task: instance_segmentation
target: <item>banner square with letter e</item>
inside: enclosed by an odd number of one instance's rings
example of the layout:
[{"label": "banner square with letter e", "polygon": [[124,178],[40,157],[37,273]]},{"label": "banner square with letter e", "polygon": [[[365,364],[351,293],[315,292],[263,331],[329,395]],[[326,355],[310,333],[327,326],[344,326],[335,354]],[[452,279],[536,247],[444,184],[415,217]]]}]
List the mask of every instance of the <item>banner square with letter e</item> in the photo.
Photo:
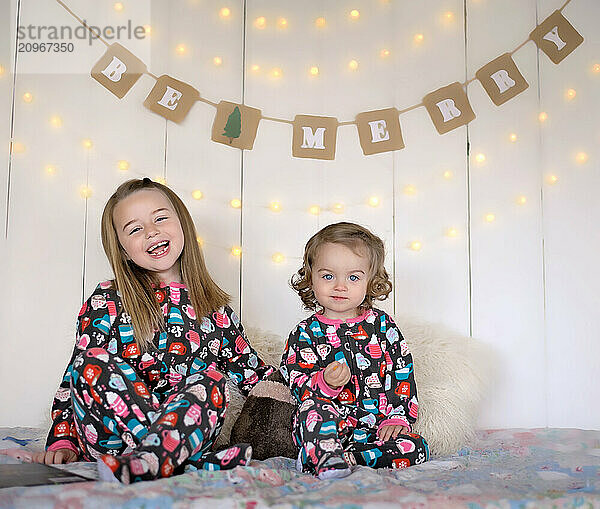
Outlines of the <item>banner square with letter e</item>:
[{"label": "banner square with letter e", "polygon": [[400,112],[395,108],[390,108],[386,109],[359,113],[355,119],[359,135],[360,142],[364,155],[368,155],[390,151],[399,150],[405,147],[398,117]]},{"label": "banner square with letter e", "polygon": [[475,119],[475,115],[468,100],[461,83],[456,82],[428,94],[423,98],[423,103],[427,110],[439,134],[444,134],[454,129],[466,124]]},{"label": "banner square with letter e", "polygon": [[211,137],[213,141],[237,148],[241,149],[252,150],[261,116],[261,110],[243,105],[221,100],[217,106],[216,116],[213,123]]},{"label": "banner square with letter e", "polygon": [[142,74],[146,73],[146,66],[143,62],[121,45],[117,43],[113,43],[108,48],[106,52],[98,61],[91,70],[91,76],[103,86],[120,99],[122,99],[138,80]]},{"label": "banner square with letter e", "polygon": [[530,34],[530,39],[551,59],[553,63],[558,64],[576,48],[582,43],[584,39],[562,14],[558,9],[533,30]]},{"label": "banner square with letter e", "polygon": [[523,77],[509,53],[505,53],[482,67],[476,73],[476,77],[488,94],[496,106],[500,106],[528,88],[528,84],[524,77]]},{"label": "banner square with letter e", "polygon": [[337,118],[306,115],[296,115],[294,119],[293,126],[292,153],[293,157],[332,160],[335,158],[336,141],[338,123]]},{"label": "banner square with letter e", "polygon": [[169,120],[179,123],[183,121],[193,104],[199,99],[200,95],[196,89],[189,85],[173,78],[167,75],[162,75],[158,79],[155,85],[143,103],[145,107]]}]

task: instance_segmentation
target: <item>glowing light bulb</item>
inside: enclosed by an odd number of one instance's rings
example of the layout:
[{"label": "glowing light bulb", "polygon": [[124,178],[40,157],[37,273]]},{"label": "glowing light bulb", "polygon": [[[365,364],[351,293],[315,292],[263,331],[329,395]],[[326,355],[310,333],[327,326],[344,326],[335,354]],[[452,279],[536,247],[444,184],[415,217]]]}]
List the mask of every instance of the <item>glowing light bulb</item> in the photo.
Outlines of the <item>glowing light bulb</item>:
[{"label": "glowing light bulb", "polygon": [[371,196],[368,200],[368,204],[372,207],[377,207],[380,205],[380,201],[379,197],[375,196]]},{"label": "glowing light bulb", "polygon": [[382,49],[380,52],[381,59],[382,58],[386,58],[390,56],[390,51],[387,49]]},{"label": "glowing light bulb", "polygon": [[202,237],[198,236],[196,238],[197,242],[200,247],[203,247],[204,243],[204,239]]},{"label": "glowing light bulb", "polygon": [[356,9],[354,9],[350,11],[350,18],[354,20],[357,20],[360,16],[360,12]]},{"label": "glowing light bulb", "polygon": [[414,35],[413,39],[416,45],[417,44],[421,44],[424,40],[424,34],[420,33],[418,33]]},{"label": "glowing light bulb", "polygon": [[486,222],[490,223],[496,220],[495,214],[491,213],[487,213],[484,217]]},{"label": "glowing light bulb", "polygon": [[91,139],[85,139],[81,141],[83,142],[82,143],[83,147],[87,149],[91,149],[93,145],[93,143]]},{"label": "glowing light bulb", "polygon": [[52,116],[50,119],[50,123],[52,126],[53,127],[58,128],[62,126],[62,120],[60,116]]},{"label": "glowing light bulb", "polygon": [[47,165],[45,168],[46,175],[47,174],[51,176],[55,174],[56,172],[56,167],[53,165]]},{"label": "glowing light bulb", "polygon": [[485,154],[481,153],[477,153],[479,154],[476,154],[475,159],[478,164],[483,164],[486,160],[486,158]]},{"label": "glowing light bulb", "polygon": [[126,171],[129,170],[130,166],[130,164],[128,161],[124,160],[120,160],[119,162],[118,160],[118,169],[122,171]]},{"label": "glowing light bulb", "polygon": [[33,100],[33,95],[29,92],[27,92],[23,94],[23,101],[27,103],[31,103]]},{"label": "glowing light bulb", "polygon": [[175,50],[178,55],[183,55],[187,53],[187,48],[185,44],[182,43],[177,45]]},{"label": "glowing light bulb", "polygon": [[418,251],[421,250],[422,246],[422,243],[419,241],[412,241],[410,244],[410,249],[414,251]]},{"label": "glowing light bulb", "polygon": [[596,63],[592,65],[592,72],[597,73],[595,74],[600,74],[600,64],[598,63]]},{"label": "glowing light bulb", "polygon": [[337,214],[342,214],[344,211],[345,207],[343,203],[338,202],[338,203],[333,204],[332,209],[333,212]]},{"label": "glowing light bulb", "polygon": [[241,208],[242,204],[241,200],[236,198],[235,198],[230,201],[230,206],[233,208],[237,209]]},{"label": "glowing light bulb", "polygon": [[154,181],[166,186],[167,184],[167,179],[161,176],[158,176],[154,178]]},{"label": "glowing light bulb", "polygon": [[213,58],[213,62],[215,66],[220,66],[222,63],[222,58],[218,56],[216,56]]},{"label": "glowing light bulb", "polygon": [[547,121],[548,117],[548,114],[545,112],[540,112],[538,116],[538,120],[543,123],[543,122]]},{"label": "glowing light bulb", "polygon": [[403,191],[405,195],[411,196],[415,195],[417,191],[415,187],[412,185],[407,185],[404,189]]},{"label": "glowing light bulb", "polygon": [[233,246],[231,249],[231,254],[235,257],[240,257],[242,254],[242,248],[239,246]]},{"label": "glowing light bulb", "polygon": [[457,237],[458,233],[458,230],[455,228],[448,228],[446,232],[446,236],[452,238]]},{"label": "glowing light bulb", "polygon": [[81,186],[79,192],[81,197],[85,199],[89,198],[91,197],[93,193],[91,188],[89,186],[83,185],[85,186]]},{"label": "glowing light bulb", "polygon": [[266,26],[266,18],[263,16],[259,16],[254,22],[254,24],[257,29],[264,29]]},{"label": "glowing light bulb", "polygon": [[193,192],[192,190],[192,197],[196,200],[201,200],[204,196],[202,191],[198,190],[194,190]]},{"label": "glowing light bulb", "polygon": [[308,210],[310,214],[315,215],[319,215],[320,213],[320,207],[317,205],[311,205]]},{"label": "glowing light bulb", "polygon": [[577,93],[575,89],[571,88],[570,88],[565,91],[565,99],[571,101],[569,100],[573,100],[576,97]]},{"label": "glowing light bulb", "polygon": [[260,66],[256,64],[253,64],[251,67],[251,71],[255,73],[259,72],[260,70]]},{"label": "glowing light bulb", "polygon": [[221,18],[225,19],[230,17],[231,15],[231,11],[228,7],[224,7],[220,9],[219,14]]},{"label": "glowing light bulb", "polygon": [[553,185],[557,183],[559,179],[558,178],[558,177],[554,175],[551,175],[547,177],[547,180],[550,185]]},{"label": "glowing light bulb", "polygon": [[0,65],[0,76],[2,76],[5,72],[5,67],[2,65]]},{"label": "glowing light bulb", "polygon": [[13,142],[12,145],[12,153],[24,153],[26,149],[25,145],[23,143],[17,142]]},{"label": "glowing light bulb", "polygon": [[273,254],[271,258],[274,263],[283,263],[285,259],[285,257],[282,253],[278,252],[277,252]]},{"label": "glowing light bulb", "polygon": [[325,27],[326,23],[326,21],[324,17],[320,17],[316,19],[315,22],[316,27],[321,28]]},{"label": "glowing light bulb", "polygon": [[288,23],[287,19],[282,17],[278,19],[277,24],[278,28],[283,29],[287,28],[288,24]]},{"label": "glowing light bulb", "polygon": [[143,25],[144,31],[147,36],[150,36],[152,32],[152,28],[151,25],[147,24],[145,25]]},{"label": "glowing light bulb", "polygon": [[585,164],[588,160],[589,157],[587,153],[583,152],[578,152],[575,157],[576,160],[578,164]]},{"label": "glowing light bulb", "polygon": [[516,133],[511,133],[509,136],[509,140],[514,143],[515,142],[516,142],[518,138]]},{"label": "glowing light bulb", "polygon": [[281,204],[279,201],[273,200],[275,201],[271,201],[269,207],[273,212],[280,212],[281,210]]},{"label": "glowing light bulb", "polygon": [[312,66],[309,71],[312,76],[317,76],[319,73],[319,68],[316,66]]},{"label": "glowing light bulb", "polygon": [[359,65],[357,61],[353,59],[349,61],[348,66],[350,69],[354,71],[358,69]]},{"label": "glowing light bulb", "polygon": [[272,78],[277,79],[281,78],[282,76],[282,70],[279,68],[273,68],[270,73]]},{"label": "glowing light bulb", "polygon": [[452,22],[454,19],[454,13],[450,11],[448,11],[443,14],[443,17],[446,22]]},{"label": "glowing light bulb", "polygon": [[114,10],[118,12],[122,12],[124,8],[124,6],[122,2],[116,2],[113,7],[114,7]]},{"label": "glowing light bulb", "polygon": [[443,172],[443,177],[448,180],[452,178],[453,176],[453,172],[449,170],[447,170]]},{"label": "glowing light bulb", "polygon": [[527,200],[526,196],[522,195],[517,197],[516,202],[519,205],[525,205],[527,201]]}]

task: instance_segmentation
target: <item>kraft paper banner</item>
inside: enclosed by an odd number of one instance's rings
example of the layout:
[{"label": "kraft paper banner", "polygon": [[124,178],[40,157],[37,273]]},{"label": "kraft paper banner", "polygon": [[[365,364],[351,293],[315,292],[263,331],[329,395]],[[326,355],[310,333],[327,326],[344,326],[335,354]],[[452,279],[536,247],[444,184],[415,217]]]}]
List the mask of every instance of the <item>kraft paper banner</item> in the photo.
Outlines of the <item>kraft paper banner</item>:
[{"label": "kraft paper banner", "polygon": [[293,124],[293,129],[292,152],[293,157],[332,160],[335,158],[337,130],[338,123],[337,118],[305,115],[296,115]]},{"label": "kraft paper banner", "polygon": [[251,150],[253,146],[261,116],[261,110],[243,105],[225,101],[221,101],[217,106],[217,111],[213,124],[211,138],[213,141],[237,148]]},{"label": "kraft paper banner", "polygon": [[461,83],[455,81],[455,83],[439,89],[426,95],[423,99],[423,103],[427,110],[439,134],[444,134],[463,125],[464,125],[475,119],[475,115],[468,100]]},{"label": "kraft paper banner", "polygon": [[476,77],[491,98],[495,105],[499,106],[506,102],[527,89],[529,85],[518,69],[510,54],[506,53],[485,65],[476,72]]},{"label": "kraft paper banner", "polygon": [[531,32],[530,37],[541,50],[551,59],[553,63],[558,64],[576,48],[582,43],[584,39],[562,14],[558,9]]},{"label": "kraft paper banner", "polygon": [[355,119],[359,135],[360,142],[364,155],[368,155],[390,151],[399,150],[405,148],[399,121],[399,111],[395,108],[390,108],[359,113]]},{"label": "kraft paper banner", "polygon": [[147,97],[144,102],[144,106],[154,112],[174,122],[179,123],[183,121],[193,104],[199,99],[200,95],[196,89],[189,85],[166,75],[159,77],[155,85]]},{"label": "kraft paper banner", "polygon": [[98,61],[91,70],[91,76],[112,93],[120,99],[124,97],[146,70],[146,65],[139,59],[124,47],[117,43],[113,43],[108,48],[106,52]]}]

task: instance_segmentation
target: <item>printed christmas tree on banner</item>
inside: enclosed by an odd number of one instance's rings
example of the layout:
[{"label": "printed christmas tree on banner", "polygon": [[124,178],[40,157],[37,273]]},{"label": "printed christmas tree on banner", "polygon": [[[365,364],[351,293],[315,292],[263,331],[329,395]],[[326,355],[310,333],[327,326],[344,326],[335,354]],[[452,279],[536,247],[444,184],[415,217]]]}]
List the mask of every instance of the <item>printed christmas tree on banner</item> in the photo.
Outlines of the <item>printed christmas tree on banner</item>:
[{"label": "printed christmas tree on banner", "polygon": [[228,142],[231,144],[234,138],[239,138],[241,133],[241,113],[237,105],[229,116],[222,135],[228,137],[230,141]]}]

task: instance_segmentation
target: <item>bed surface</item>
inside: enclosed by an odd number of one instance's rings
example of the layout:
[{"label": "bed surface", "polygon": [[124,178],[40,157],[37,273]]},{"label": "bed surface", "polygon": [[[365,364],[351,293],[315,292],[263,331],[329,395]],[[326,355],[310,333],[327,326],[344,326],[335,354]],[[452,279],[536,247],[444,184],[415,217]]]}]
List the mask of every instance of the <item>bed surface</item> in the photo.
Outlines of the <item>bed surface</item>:
[{"label": "bed surface", "polygon": [[[509,429],[479,431],[473,443],[451,456],[442,457],[404,470],[374,470],[360,466],[350,477],[341,480],[321,481],[294,470],[293,461],[285,458],[275,458],[262,462],[252,462],[249,467],[220,472],[190,472],[173,478],[125,486],[94,482],[64,485],[0,489],[0,508],[63,507],[74,508],[153,508],[210,507],[215,509],[273,507],[329,507],[344,508],[425,507],[464,508],[587,507],[600,508],[600,431],[569,429]],[[40,430],[29,428],[0,428],[0,449],[16,448],[41,449],[45,438]],[[95,472],[95,465],[88,463],[69,464],[70,469],[86,473]],[[0,454],[0,464],[18,461]]]}]

